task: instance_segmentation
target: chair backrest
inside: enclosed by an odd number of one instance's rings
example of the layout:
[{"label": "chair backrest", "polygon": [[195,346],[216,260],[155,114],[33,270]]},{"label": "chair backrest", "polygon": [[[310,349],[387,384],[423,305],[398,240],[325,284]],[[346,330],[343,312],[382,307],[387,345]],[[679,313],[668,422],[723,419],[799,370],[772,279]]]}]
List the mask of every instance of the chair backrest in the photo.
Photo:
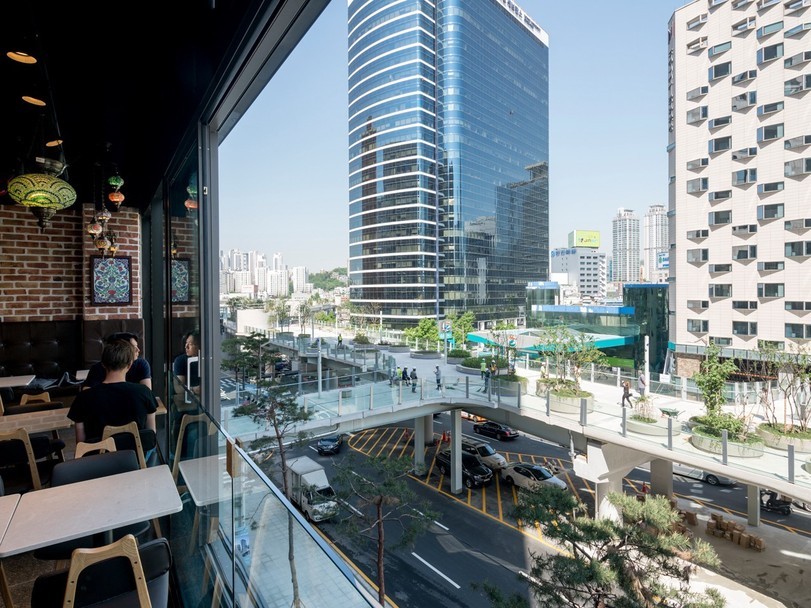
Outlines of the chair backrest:
[{"label": "chair backrest", "polygon": [[45,391],[37,394],[23,394],[20,399],[20,405],[24,405],[30,402],[45,402],[49,403],[51,401],[49,391]]},{"label": "chair backrest", "polygon": [[27,432],[24,428],[19,428],[14,430],[5,432],[0,432],[0,467],[11,466],[27,465],[29,469],[31,480],[31,485],[34,490],[39,490],[42,486],[38,468],[29,436]]},{"label": "chair backrest", "polygon": [[117,474],[137,470],[140,466],[135,452],[131,450],[122,450],[93,455],[89,455],[59,463],[53,469],[51,480],[51,486],[59,486]]},{"label": "chair backrest", "polygon": [[145,608],[164,608],[168,607],[169,587],[169,574],[172,564],[172,556],[168,541],[163,537],[139,545],[132,535],[127,535],[115,543],[95,549],[76,549],[73,553],[69,569],[40,575],[35,581],[31,597],[31,608],[78,608],[91,605],[95,608],[134,606]]},{"label": "chair backrest", "polygon": [[75,451],[74,458],[80,458],[89,453],[103,453],[116,451],[116,445],[113,437],[106,438],[108,439],[95,442],[77,442]]},{"label": "chair backrest", "polygon": [[[172,474],[176,484],[179,476],[179,463],[185,457],[193,457],[196,444],[207,437],[213,435],[216,431],[216,427],[205,413],[199,414],[184,414],[182,418],[175,450],[172,470]],[[196,430],[196,436],[192,437]]]},{"label": "chair backrest", "polygon": [[135,420],[127,424],[118,426],[106,425],[103,431],[102,441],[112,437],[115,441],[118,450],[133,450],[136,452],[141,468],[146,468],[146,463],[141,438],[141,433]]}]

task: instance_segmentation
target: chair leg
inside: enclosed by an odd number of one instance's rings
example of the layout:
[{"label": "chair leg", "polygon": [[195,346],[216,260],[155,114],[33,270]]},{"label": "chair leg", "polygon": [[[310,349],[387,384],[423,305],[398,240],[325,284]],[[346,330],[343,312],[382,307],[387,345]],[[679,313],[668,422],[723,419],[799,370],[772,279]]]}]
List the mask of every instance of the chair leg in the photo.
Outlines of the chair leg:
[{"label": "chair leg", "polygon": [[0,592],[4,601],[6,608],[14,608],[14,606],[11,595],[8,582],[2,560],[0,560]]}]

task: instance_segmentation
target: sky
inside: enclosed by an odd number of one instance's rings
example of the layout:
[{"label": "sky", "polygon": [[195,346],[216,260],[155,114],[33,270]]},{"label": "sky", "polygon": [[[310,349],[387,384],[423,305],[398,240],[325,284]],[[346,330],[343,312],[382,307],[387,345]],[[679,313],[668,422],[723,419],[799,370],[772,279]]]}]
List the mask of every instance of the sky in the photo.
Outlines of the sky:
[{"label": "sky", "polygon": [[[550,144],[550,248],[566,246],[568,233],[575,229],[600,231],[602,251],[611,252],[611,221],[620,207],[631,209],[641,218],[651,204],[667,204],[667,24],[674,10],[689,3],[684,0],[518,0],[518,4],[549,34]],[[306,266],[310,272],[347,265],[348,247],[347,61],[346,0],[332,0],[321,16],[220,147],[220,249],[256,250],[269,256],[280,251],[287,266]]]}]

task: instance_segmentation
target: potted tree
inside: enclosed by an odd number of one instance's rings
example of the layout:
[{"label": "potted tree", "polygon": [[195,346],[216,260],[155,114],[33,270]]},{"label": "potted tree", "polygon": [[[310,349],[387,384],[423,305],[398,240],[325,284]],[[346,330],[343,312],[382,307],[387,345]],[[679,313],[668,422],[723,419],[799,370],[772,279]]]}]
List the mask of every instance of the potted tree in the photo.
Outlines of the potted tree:
[{"label": "potted tree", "polygon": [[[654,397],[648,394],[638,396],[635,402],[634,407],[634,413],[628,418],[627,425],[628,430],[640,434],[663,436],[668,434],[668,420],[656,415],[654,405]],[[680,434],[681,428],[680,424],[673,425],[673,434],[676,435]]]}]

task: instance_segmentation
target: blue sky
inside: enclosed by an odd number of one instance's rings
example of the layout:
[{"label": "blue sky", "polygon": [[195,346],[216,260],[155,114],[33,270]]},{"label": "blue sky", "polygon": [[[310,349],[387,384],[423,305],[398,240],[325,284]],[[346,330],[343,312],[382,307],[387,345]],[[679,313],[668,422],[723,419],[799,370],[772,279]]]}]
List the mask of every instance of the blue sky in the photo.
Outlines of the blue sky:
[{"label": "blue sky", "polygon": [[[565,246],[568,232],[574,229],[600,230],[603,251],[611,252],[611,220],[619,207],[635,209],[640,218],[651,204],[667,204],[667,125],[666,121],[667,23],[674,10],[688,3],[683,0],[519,0],[519,4],[550,36],[550,247]],[[312,29],[220,147],[221,249],[257,250],[268,255],[280,250],[289,266],[305,265],[311,271],[346,265],[348,256],[346,0],[332,0]]]}]

